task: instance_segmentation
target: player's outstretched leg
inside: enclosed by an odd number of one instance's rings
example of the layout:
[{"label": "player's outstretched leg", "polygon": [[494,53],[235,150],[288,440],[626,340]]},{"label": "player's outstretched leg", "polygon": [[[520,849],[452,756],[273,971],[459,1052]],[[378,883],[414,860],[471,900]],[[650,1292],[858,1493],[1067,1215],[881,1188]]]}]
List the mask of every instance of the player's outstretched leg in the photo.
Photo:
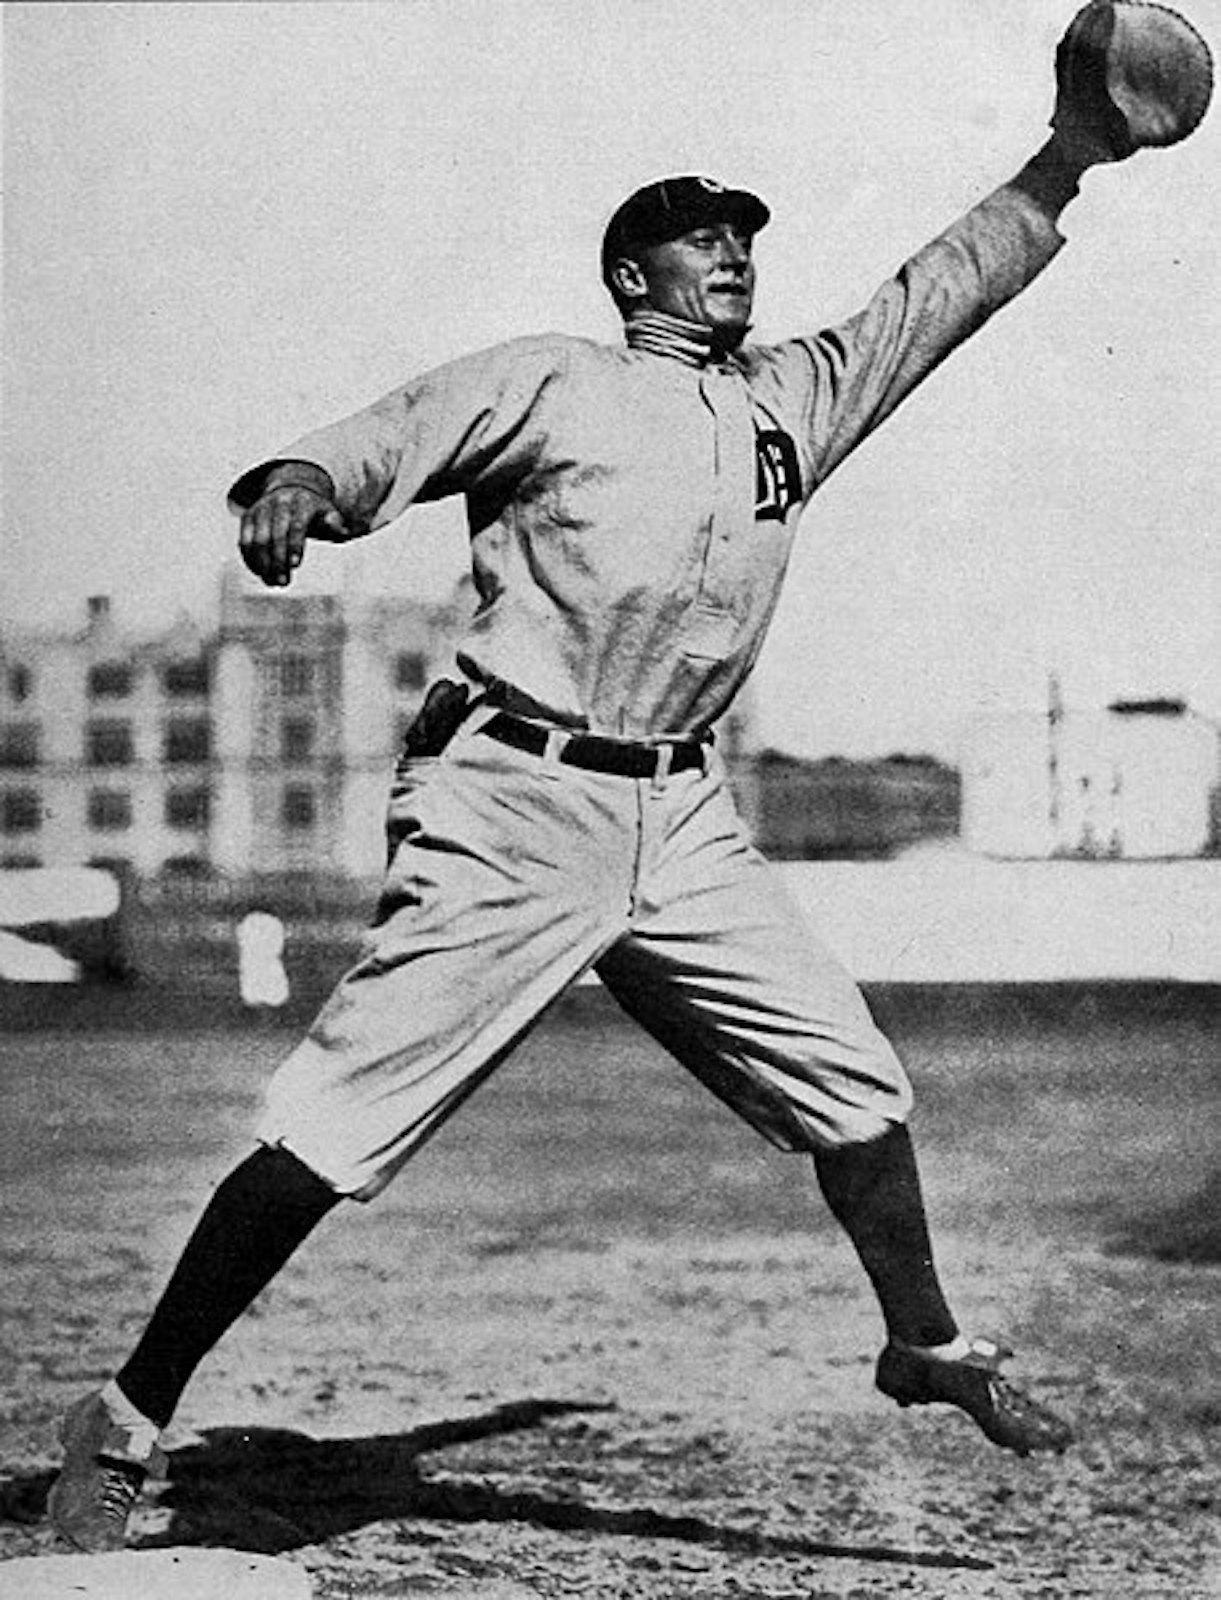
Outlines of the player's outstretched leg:
[{"label": "player's outstretched leg", "polygon": [[1024,1456],[1036,1451],[1063,1451],[1073,1440],[1068,1424],[1001,1375],[999,1366],[1012,1352],[989,1341],[963,1338],[945,1299],[935,1267],[913,1144],[907,1126],[895,1125],[879,1139],[817,1152],[815,1168],[827,1203],[848,1234],[875,1289],[887,1327],[888,1342],[879,1359],[875,1375],[879,1390],[903,1406],[943,1402],[957,1407],[973,1418],[991,1442]]},{"label": "player's outstretched leg", "polygon": [[340,1196],[291,1154],[280,1148],[259,1148],[219,1185],[188,1243],[134,1353],[112,1382],[73,1406],[62,1426],[64,1464],[48,1498],[48,1511],[59,1534],[79,1549],[95,1552],[122,1549],[129,1519],[145,1479],[162,1468],[159,1440],[195,1367],[281,1268]]}]

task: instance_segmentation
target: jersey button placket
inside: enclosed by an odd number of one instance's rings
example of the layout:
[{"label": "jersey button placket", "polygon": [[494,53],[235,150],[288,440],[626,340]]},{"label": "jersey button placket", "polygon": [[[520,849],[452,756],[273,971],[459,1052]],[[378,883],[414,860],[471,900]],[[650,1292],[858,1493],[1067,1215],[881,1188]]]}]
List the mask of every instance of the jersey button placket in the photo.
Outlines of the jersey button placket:
[{"label": "jersey button placket", "polygon": [[[731,369],[710,369],[701,376],[700,393],[714,421],[712,508],[701,563],[699,586],[693,609],[696,626],[703,641],[695,653],[719,657],[727,654],[735,628],[735,542],[753,523],[754,489],[754,450],[749,398],[743,379]],[[712,641],[720,636],[724,648],[717,648]]]}]

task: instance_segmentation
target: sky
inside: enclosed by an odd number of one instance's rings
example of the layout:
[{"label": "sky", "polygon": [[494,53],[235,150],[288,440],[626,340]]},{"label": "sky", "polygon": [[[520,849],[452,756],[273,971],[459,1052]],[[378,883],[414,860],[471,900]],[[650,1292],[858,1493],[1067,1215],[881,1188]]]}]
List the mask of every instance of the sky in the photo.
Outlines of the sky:
[{"label": "sky", "polygon": [[[904,258],[1017,169],[1046,137],[1055,43],[1076,8],[1059,0],[410,0],[391,3],[72,4],[4,5],[3,517],[0,521],[0,622],[52,627],[80,619],[87,595],[109,593],[121,624],[152,631],[185,609],[207,624],[236,530],[223,501],[231,479],[302,431],[346,413],[438,362],[522,333],[555,330],[615,341],[619,324],[596,271],[604,219],[629,191],[665,173],[699,171],[761,192],[775,219],[757,242],[756,339],[810,332],[853,313]],[[821,490],[804,520],[784,597],[751,690],[765,741],[800,754],[954,753],[971,718],[1043,707],[1053,670],[1070,706],[1096,707],[1118,696],[1174,695],[1221,719],[1221,546],[1219,539],[1221,112],[1182,145],[1092,172],[1061,225],[1070,245],[1038,281],[932,378]],[[412,511],[392,528],[339,552],[313,546],[299,582],[442,595],[468,555],[460,504]],[[1218,47],[1221,0],[1190,0],[1185,9]]]}]

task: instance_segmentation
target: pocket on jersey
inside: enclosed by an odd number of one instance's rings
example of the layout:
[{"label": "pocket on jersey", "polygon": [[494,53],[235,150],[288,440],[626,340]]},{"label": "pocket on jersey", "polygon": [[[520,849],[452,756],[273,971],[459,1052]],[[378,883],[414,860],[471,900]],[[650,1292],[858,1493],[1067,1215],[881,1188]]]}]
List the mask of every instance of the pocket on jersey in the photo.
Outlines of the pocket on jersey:
[{"label": "pocket on jersey", "polygon": [[692,659],[713,662],[724,660],[733,650],[739,631],[738,619],[731,611],[703,600],[696,600],[682,624],[679,643],[682,654]]}]

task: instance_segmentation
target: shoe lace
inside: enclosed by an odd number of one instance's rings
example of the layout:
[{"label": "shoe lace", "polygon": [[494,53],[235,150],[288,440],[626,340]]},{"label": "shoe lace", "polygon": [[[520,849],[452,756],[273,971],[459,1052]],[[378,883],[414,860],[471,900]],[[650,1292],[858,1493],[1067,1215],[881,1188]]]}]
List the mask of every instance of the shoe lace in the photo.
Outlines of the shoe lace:
[{"label": "shoe lace", "polygon": [[990,1381],[996,1401],[1002,1405],[1013,1419],[1021,1424],[1040,1430],[1055,1430],[1058,1426],[1058,1420],[1052,1412],[1024,1390],[997,1374],[993,1374]]},{"label": "shoe lace", "polygon": [[989,1382],[995,1396],[1011,1413],[1025,1415],[1038,1411],[1038,1406],[1025,1391],[995,1372],[990,1377]]},{"label": "shoe lace", "polygon": [[114,1521],[125,1523],[138,1495],[144,1475],[138,1467],[101,1462],[102,1469],[98,1480],[97,1499],[103,1515]]}]

